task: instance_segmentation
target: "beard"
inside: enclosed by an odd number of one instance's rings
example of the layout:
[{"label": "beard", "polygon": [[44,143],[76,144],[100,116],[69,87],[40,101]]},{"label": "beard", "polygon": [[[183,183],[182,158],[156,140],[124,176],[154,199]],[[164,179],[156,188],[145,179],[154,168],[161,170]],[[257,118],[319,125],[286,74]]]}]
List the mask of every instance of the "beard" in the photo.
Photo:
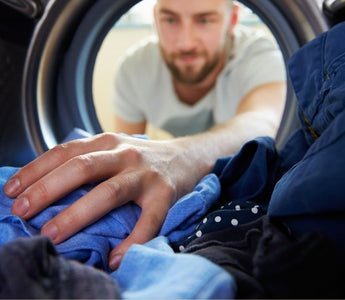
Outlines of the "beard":
[{"label": "beard", "polygon": [[[175,53],[169,55],[161,46],[161,52],[167,66],[174,80],[184,84],[197,84],[203,81],[208,75],[218,64],[222,57],[223,52],[220,51],[216,53],[211,57],[205,52],[199,52],[194,51]],[[199,57],[204,59],[205,63],[200,68],[190,64],[180,67],[174,61],[179,58],[185,58],[192,57],[197,58]]]}]

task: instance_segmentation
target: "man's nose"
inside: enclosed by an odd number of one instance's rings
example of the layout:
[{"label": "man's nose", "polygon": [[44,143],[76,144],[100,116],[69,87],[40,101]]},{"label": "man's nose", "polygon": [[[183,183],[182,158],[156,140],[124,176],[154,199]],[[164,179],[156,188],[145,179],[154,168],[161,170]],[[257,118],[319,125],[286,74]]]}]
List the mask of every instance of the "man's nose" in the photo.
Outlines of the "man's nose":
[{"label": "man's nose", "polygon": [[182,24],[178,37],[178,43],[177,47],[178,47],[180,51],[188,51],[193,50],[196,46],[197,37],[195,29],[192,24],[188,23],[184,24]]}]

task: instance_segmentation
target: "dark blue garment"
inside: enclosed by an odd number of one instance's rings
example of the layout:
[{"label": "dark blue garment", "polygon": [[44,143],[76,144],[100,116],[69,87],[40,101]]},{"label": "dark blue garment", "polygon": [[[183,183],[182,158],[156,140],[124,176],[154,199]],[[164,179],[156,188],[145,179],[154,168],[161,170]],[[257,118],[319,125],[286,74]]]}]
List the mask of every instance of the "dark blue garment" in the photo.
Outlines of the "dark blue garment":
[{"label": "dark blue garment", "polygon": [[303,136],[300,132],[295,134],[283,150],[283,159],[288,156],[286,149],[293,149],[295,145],[309,145],[305,153],[301,152],[302,159],[292,166],[275,186],[268,209],[269,216],[278,218],[286,223],[296,235],[318,230],[323,232],[345,253],[345,110],[345,23],[340,23],[305,46],[290,59],[289,68],[290,76],[298,99],[298,112],[302,126]]},{"label": "dark blue garment", "polygon": [[274,141],[271,137],[259,137],[245,144],[236,155],[219,159],[216,163],[213,172],[219,177],[222,192],[220,196],[220,200],[217,203],[218,206],[224,205],[230,201],[253,201],[265,207],[271,194],[275,181],[277,154]]},{"label": "dark blue garment", "polygon": [[219,159],[216,164],[213,170],[214,174],[218,176],[221,187],[221,194],[218,200],[192,234],[172,244],[173,248],[177,251],[182,251],[189,243],[207,233],[221,230],[230,227],[234,227],[251,222],[266,213],[268,203],[275,180],[277,156],[274,140],[269,137],[261,137],[246,143],[237,154]]}]

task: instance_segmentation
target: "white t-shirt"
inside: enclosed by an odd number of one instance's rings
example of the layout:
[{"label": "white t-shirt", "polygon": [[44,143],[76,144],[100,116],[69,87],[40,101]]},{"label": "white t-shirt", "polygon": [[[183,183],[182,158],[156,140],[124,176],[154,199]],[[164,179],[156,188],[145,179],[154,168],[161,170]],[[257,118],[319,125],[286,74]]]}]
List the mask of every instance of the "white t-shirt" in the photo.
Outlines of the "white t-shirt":
[{"label": "white t-shirt", "polygon": [[115,82],[114,103],[115,113],[125,121],[136,123],[146,120],[154,126],[169,132],[174,136],[181,136],[193,134],[204,131],[217,124],[225,121],[234,116],[237,107],[243,97],[256,87],[262,84],[278,81],[286,81],[285,66],[280,49],[260,32],[238,26],[235,33],[233,55],[218,77],[215,86],[207,95],[194,105],[188,105],[180,101],[174,91],[170,73],[161,56],[156,37],[151,37],[140,42],[129,50],[121,61]]}]

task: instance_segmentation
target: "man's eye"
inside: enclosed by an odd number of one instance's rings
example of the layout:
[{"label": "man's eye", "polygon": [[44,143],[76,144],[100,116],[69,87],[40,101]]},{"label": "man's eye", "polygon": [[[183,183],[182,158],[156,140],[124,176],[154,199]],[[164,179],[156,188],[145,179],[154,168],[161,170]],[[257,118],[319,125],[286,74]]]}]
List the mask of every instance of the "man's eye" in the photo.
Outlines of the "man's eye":
[{"label": "man's eye", "polygon": [[201,17],[197,19],[197,22],[201,24],[209,24],[216,23],[220,20],[219,19],[213,16],[203,16],[205,17]]},{"label": "man's eye", "polygon": [[170,18],[165,18],[165,22],[169,23],[173,23],[177,21],[173,18],[168,17]]},{"label": "man's eye", "polygon": [[199,22],[203,24],[205,24],[209,23],[209,20],[206,18],[203,18],[199,19]]}]

